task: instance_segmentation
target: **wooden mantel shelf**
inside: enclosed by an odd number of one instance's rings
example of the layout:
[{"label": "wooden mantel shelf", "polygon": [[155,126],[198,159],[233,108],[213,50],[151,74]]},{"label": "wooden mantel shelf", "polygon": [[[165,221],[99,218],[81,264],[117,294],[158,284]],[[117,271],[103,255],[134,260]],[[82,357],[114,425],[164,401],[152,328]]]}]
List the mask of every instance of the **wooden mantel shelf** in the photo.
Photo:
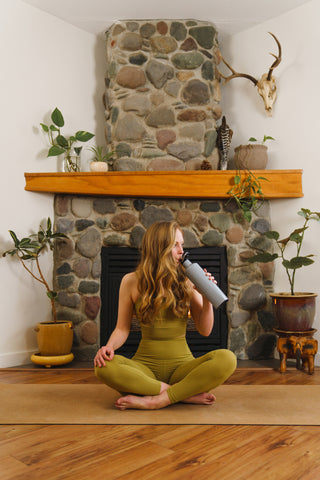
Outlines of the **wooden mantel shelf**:
[{"label": "wooden mantel shelf", "polygon": [[[94,172],[58,173],[25,173],[26,184],[25,189],[29,191],[38,192],[107,196],[171,198],[205,198],[209,199],[218,198],[228,198],[227,192],[232,186],[236,170],[223,171],[219,170],[201,171],[168,171],[154,172],[148,171],[95,173]],[[279,198],[287,198],[302,197],[302,170],[256,170],[252,172],[257,176],[263,176],[269,180],[260,182],[266,199]]]}]

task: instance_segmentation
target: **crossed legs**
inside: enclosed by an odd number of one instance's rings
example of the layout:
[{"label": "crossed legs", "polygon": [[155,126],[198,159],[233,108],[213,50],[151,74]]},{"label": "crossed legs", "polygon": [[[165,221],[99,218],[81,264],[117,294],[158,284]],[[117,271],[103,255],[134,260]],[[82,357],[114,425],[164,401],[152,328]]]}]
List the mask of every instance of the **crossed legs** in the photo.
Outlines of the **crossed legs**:
[{"label": "crossed legs", "polygon": [[232,374],[236,366],[236,357],[230,350],[222,349],[207,353],[201,357],[188,361],[179,366],[171,376],[169,384],[159,381],[148,367],[138,362],[116,355],[111,362],[107,362],[106,367],[96,368],[96,374],[99,379],[116,390],[130,393],[119,398],[115,405],[118,409],[123,410],[128,408],[141,409],[158,409],[177,402],[194,403],[211,405],[215,400],[215,396],[209,391],[221,384]]}]

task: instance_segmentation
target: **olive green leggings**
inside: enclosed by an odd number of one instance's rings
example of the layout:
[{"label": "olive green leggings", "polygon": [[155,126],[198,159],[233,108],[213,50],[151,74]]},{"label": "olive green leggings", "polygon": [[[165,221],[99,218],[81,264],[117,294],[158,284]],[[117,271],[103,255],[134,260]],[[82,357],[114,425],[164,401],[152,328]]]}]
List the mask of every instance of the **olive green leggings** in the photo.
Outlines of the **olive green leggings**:
[{"label": "olive green leggings", "polygon": [[226,349],[213,350],[198,358],[193,357],[184,339],[178,339],[169,341],[159,342],[142,340],[134,357],[129,359],[121,355],[115,355],[112,361],[106,361],[106,367],[95,367],[95,374],[102,382],[122,393],[128,393],[140,395],[159,395],[162,381],[170,385],[166,391],[172,404],[198,394],[214,389],[225,381],[234,371],[236,367],[236,357],[232,352]]}]

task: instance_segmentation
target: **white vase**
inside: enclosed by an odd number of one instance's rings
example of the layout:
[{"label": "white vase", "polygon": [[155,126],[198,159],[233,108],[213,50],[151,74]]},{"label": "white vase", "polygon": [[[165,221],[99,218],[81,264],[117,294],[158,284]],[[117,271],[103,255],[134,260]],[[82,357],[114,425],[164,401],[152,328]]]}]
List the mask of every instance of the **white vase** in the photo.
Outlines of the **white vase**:
[{"label": "white vase", "polygon": [[90,163],[90,171],[93,172],[104,172],[108,171],[108,163],[104,162],[102,162],[94,161]]}]

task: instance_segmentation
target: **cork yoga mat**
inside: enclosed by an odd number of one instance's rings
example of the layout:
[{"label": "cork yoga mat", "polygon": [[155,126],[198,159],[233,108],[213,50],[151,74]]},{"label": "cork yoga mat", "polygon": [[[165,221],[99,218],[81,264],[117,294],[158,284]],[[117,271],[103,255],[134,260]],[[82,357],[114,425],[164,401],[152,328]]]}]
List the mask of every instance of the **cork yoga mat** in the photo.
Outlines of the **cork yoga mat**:
[{"label": "cork yoga mat", "polygon": [[160,410],[147,411],[143,410],[132,410],[118,411],[113,405],[119,394],[104,385],[84,385],[80,384],[60,385],[34,384],[0,384],[0,424],[118,424],[189,424],[288,425],[320,425],[320,411],[319,406],[320,386],[286,385],[223,385],[214,390],[216,401],[212,406],[192,405],[179,403]]}]

